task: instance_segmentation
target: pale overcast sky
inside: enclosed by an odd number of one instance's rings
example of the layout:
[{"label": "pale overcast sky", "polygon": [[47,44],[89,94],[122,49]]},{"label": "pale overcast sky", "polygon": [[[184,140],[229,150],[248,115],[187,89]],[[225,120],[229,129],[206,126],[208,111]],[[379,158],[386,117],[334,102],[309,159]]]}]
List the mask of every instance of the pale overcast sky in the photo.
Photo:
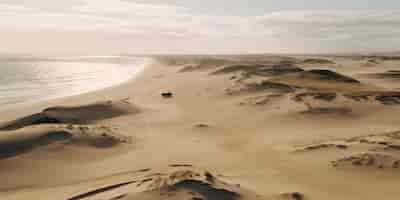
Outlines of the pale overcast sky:
[{"label": "pale overcast sky", "polygon": [[88,55],[154,53],[210,53],[307,53],[389,51],[400,51],[400,0],[394,0],[231,0],[227,1],[219,0],[0,0],[0,53],[9,54],[83,54]]}]

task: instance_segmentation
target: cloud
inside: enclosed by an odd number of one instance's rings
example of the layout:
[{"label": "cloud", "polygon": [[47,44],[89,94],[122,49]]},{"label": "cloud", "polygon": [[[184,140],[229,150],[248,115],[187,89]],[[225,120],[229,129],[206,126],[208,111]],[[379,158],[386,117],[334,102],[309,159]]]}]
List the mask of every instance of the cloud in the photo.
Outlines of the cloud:
[{"label": "cloud", "polygon": [[99,14],[110,14],[129,15],[149,17],[174,17],[184,15],[188,15],[185,13],[186,9],[182,7],[165,5],[149,4],[138,3],[132,2],[127,2],[119,0],[112,0],[114,1],[106,0],[86,0],[82,6],[78,6],[75,10],[82,12],[88,13]]},{"label": "cloud", "polygon": [[[208,50],[216,49],[227,52],[243,52],[318,51],[341,51],[376,50],[391,50],[397,48],[400,42],[400,11],[392,10],[292,10],[271,12],[258,16],[237,16],[202,14],[198,14],[187,8],[170,4],[152,4],[118,0],[73,0],[71,4],[60,7],[50,1],[45,4],[33,4],[23,0],[13,0],[14,3],[0,4],[0,31],[5,32],[41,32],[49,35],[56,32],[75,33],[81,33],[85,36],[89,33],[97,33],[108,34],[131,41],[145,40],[159,41],[165,44],[163,48],[177,44],[181,44],[180,48],[184,51],[198,47]],[[62,37],[68,37],[66,33]]]},{"label": "cloud", "polygon": [[2,13],[13,13],[22,12],[31,11],[34,9],[23,6],[17,5],[0,4],[0,11],[2,11]]},{"label": "cloud", "polygon": [[301,11],[286,11],[276,12],[259,17],[259,22],[263,24],[266,27],[283,27],[287,30],[286,33],[295,35],[301,37],[319,39],[341,39],[360,38],[371,36],[371,37],[394,36],[398,34],[400,30],[400,11],[380,10],[308,10],[303,10]]}]

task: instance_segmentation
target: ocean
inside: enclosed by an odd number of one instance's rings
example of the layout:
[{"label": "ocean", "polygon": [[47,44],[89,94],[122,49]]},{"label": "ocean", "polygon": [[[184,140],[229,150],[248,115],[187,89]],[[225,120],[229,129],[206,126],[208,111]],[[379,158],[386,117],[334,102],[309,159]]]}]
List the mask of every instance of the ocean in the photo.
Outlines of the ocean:
[{"label": "ocean", "polygon": [[62,97],[77,95],[120,84],[127,81],[132,78],[143,70],[146,60],[145,58],[126,56],[78,57],[48,58],[42,58],[10,57],[0,56],[0,105],[7,105],[19,103],[32,102]]}]

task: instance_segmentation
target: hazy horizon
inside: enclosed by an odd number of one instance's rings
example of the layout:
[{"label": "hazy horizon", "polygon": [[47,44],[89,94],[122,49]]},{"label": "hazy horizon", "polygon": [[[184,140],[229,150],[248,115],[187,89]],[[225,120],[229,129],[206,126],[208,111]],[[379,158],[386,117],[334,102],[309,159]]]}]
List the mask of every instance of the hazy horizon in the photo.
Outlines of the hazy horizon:
[{"label": "hazy horizon", "polygon": [[78,0],[64,1],[38,0],[34,1],[24,0],[0,0],[0,29],[2,33],[0,55],[107,55],[130,54],[246,54],[269,53],[346,53],[388,52],[400,51],[400,2],[393,0],[367,2],[359,0],[338,1],[318,0],[289,0],[271,1],[255,0],[250,3],[245,1],[233,1],[155,0]]}]

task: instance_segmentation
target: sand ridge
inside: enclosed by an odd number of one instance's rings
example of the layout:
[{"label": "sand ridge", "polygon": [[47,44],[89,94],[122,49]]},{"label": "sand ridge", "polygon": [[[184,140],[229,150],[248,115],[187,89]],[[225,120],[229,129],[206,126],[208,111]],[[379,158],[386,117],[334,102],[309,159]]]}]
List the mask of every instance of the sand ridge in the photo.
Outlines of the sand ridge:
[{"label": "sand ridge", "polygon": [[50,107],[43,110],[42,112],[30,115],[4,124],[0,126],[0,130],[13,130],[21,128],[32,125],[41,124],[64,124],[68,123],[73,124],[80,124],[91,123],[89,122],[115,117],[133,112],[139,112],[139,109],[131,105],[125,101],[114,102],[110,101],[104,102],[97,102],[92,104],[86,105],[82,105],[74,107]]}]

